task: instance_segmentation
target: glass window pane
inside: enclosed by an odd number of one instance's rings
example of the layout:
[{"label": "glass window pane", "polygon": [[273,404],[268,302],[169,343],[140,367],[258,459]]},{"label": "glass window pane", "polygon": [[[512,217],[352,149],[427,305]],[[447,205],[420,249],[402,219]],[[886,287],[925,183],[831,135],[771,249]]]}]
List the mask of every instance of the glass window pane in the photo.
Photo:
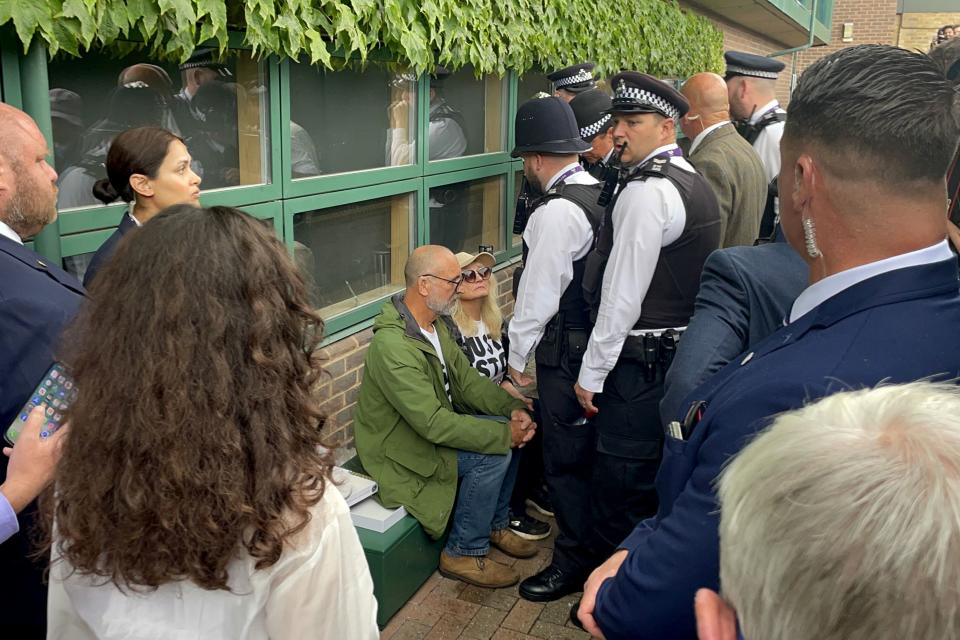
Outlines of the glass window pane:
[{"label": "glass window pane", "polygon": [[225,187],[270,183],[269,94],[265,65],[245,51],[231,51],[221,65],[201,51],[184,70],[175,64],[155,62],[136,52],[120,59],[93,52],[80,59],[57,57],[48,66],[55,158],[55,167],[60,174],[58,208],[65,209],[100,204],[91,192],[94,181],[106,177],[104,163],[111,140],[121,131],[140,126],[162,126],[183,137],[194,160],[194,169],[202,178],[201,188],[206,190]]},{"label": "glass window pane", "polygon": [[410,252],[413,222],[416,218],[414,194],[403,194],[358,203],[295,214],[293,218],[294,228],[294,258],[307,279],[312,302],[327,319],[375,300],[403,288],[403,267]]},{"label": "glass window pane", "polygon": [[430,243],[443,245],[454,251],[476,251],[480,244],[492,245],[496,251],[503,250],[504,226],[504,176],[496,176],[479,180],[455,183],[431,188],[429,192]]},{"label": "glass window pane", "polygon": [[522,104],[527,101],[537,96],[537,94],[544,93],[551,96],[552,90],[551,83],[539,69],[532,69],[518,79],[518,105]]},{"label": "glass window pane", "polygon": [[428,151],[430,160],[440,160],[463,156],[504,151],[506,144],[507,80],[489,75],[477,80],[472,67],[466,67],[456,72],[442,72],[430,78],[429,132]]},{"label": "glass window pane", "polygon": [[291,101],[291,134],[290,147],[292,175],[294,179],[320,175],[416,163],[417,98],[417,83],[414,75],[403,70],[393,71],[383,64],[369,63],[364,67],[351,62],[342,70],[330,71],[302,62],[290,65]]},{"label": "glass window pane", "polygon": [[[516,207],[519,196],[521,194],[523,181],[523,168],[516,170],[513,176],[514,184],[514,190],[513,211],[516,211]],[[518,234],[513,234],[511,229],[511,246],[516,247],[522,245],[522,235]]]},{"label": "glass window pane", "polygon": [[89,252],[87,253],[63,257],[62,262],[62,268],[67,272],[75,276],[78,280],[82,282],[87,269],[96,252]]}]

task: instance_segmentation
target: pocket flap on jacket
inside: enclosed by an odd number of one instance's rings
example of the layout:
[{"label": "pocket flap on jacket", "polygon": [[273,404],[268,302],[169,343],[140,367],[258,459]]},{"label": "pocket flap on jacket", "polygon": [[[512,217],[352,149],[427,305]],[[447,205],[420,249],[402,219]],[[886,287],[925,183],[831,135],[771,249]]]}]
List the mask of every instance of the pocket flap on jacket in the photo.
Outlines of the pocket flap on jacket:
[{"label": "pocket flap on jacket", "polygon": [[[416,447],[409,447],[409,441],[399,446],[388,438],[385,442],[385,456],[406,468],[424,478],[432,477],[438,466],[438,457],[435,445],[426,442],[426,447],[422,446]],[[416,452],[414,448],[421,450]]]}]

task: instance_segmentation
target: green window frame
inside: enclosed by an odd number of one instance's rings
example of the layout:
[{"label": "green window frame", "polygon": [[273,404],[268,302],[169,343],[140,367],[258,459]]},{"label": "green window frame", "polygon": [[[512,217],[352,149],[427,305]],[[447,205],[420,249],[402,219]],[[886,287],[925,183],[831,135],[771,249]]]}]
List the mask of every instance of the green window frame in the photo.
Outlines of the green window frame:
[{"label": "green window frame", "polygon": [[[291,252],[294,245],[294,216],[304,212],[331,208],[410,192],[417,207],[412,224],[410,249],[426,244],[429,234],[429,190],[435,186],[500,176],[502,180],[500,211],[502,228],[497,251],[498,266],[508,266],[521,250],[512,244],[513,206],[516,196],[513,175],[523,164],[508,155],[514,144],[513,120],[517,105],[518,74],[511,72],[501,78],[505,102],[501,136],[506,145],[502,151],[428,162],[429,96],[429,76],[421,75],[417,80],[417,162],[405,166],[385,167],[292,180],[290,145],[291,87],[290,65],[300,63],[266,56],[263,66],[269,88],[269,141],[270,183],[204,191],[201,196],[203,206],[223,205],[241,208],[255,217],[268,221]],[[43,47],[35,45],[24,55],[12,30],[0,30],[0,88],[4,101],[23,109],[36,119],[52,150],[47,53]],[[33,240],[34,249],[59,263],[63,258],[95,251],[112,234],[127,207],[122,203],[67,210]],[[326,344],[369,327],[388,294],[328,319]],[[230,49],[246,50],[237,34],[231,34]],[[373,59],[389,61],[385,54],[375,53]]]}]

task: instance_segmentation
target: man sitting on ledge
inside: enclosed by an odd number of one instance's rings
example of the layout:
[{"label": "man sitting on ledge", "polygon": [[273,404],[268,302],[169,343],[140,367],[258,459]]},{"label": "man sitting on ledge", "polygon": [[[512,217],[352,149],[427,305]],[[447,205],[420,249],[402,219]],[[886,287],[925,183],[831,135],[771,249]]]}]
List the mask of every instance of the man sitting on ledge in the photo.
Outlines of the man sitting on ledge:
[{"label": "man sitting on ledge", "polygon": [[452,528],[439,562],[442,575],[482,587],[504,587],[516,583],[520,577],[513,568],[486,558],[491,543],[508,555],[520,558],[535,556],[537,547],[508,530],[508,507],[517,467],[511,463],[511,447],[522,447],[534,434],[535,426],[519,401],[472,368],[439,316],[449,313],[456,298],[461,278],[459,263],[452,252],[442,246],[428,245],[413,251],[404,269],[406,290],[386,302],[374,325],[374,337],[368,349],[354,421],[357,450],[365,470],[378,482],[381,501],[388,507],[404,506],[434,539],[442,536],[452,515]]}]

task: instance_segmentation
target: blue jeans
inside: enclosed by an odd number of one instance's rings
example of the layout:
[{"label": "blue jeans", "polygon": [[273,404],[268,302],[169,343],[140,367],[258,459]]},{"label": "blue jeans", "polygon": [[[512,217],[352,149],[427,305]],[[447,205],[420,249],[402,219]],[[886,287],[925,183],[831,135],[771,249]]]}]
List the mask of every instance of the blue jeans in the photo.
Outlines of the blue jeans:
[{"label": "blue jeans", "polygon": [[506,528],[509,523],[509,503],[516,477],[520,457],[512,449],[505,455],[484,454],[460,450],[457,459],[460,482],[453,515],[451,529],[444,551],[451,556],[485,556],[489,550],[489,532]]}]

